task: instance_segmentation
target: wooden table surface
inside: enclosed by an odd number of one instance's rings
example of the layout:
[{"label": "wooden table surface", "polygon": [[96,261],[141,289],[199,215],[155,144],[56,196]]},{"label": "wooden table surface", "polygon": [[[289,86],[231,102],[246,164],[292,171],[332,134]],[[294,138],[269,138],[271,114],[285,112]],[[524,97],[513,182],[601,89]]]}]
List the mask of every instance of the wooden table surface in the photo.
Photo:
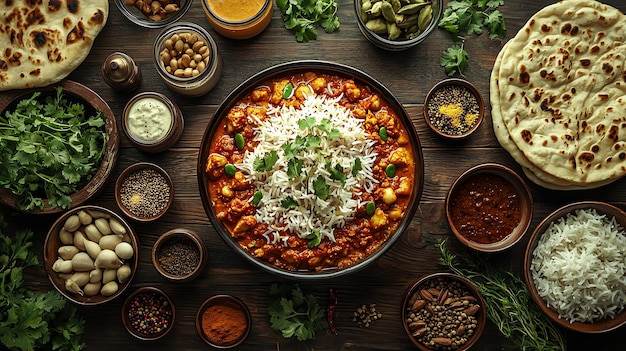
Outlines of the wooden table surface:
[{"label": "wooden table surface", "polygon": [[[181,107],[185,121],[185,129],[179,142],[168,151],[158,154],[145,154],[132,147],[122,134],[120,158],[113,176],[101,195],[90,202],[119,212],[113,197],[113,183],[120,171],[135,161],[156,162],[171,173],[176,189],[173,205],[166,215],[154,223],[134,225],[140,239],[140,265],[130,290],[139,286],[157,286],[171,295],[176,305],[177,317],[173,332],[159,341],[147,342],[134,339],[122,326],[120,312],[124,296],[106,305],[80,309],[86,323],[84,339],[88,350],[186,350],[211,349],[197,336],[194,323],[196,310],[207,297],[216,294],[233,294],[245,301],[252,311],[253,327],[250,335],[239,350],[416,350],[402,328],[400,310],[402,295],[410,284],[425,274],[444,270],[438,263],[439,253],[434,245],[438,239],[450,237],[451,249],[459,248],[445,221],[444,202],[446,193],[453,180],[465,170],[480,163],[497,162],[511,167],[521,174],[521,169],[495,139],[489,112],[476,133],[466,142],[453,144],[437,138],[427,127],[422,116],[422,103],[429,88],[446,77],[439,61],[440,53],[452,43],[451,35],[439,28],[418,47],[402,52],[386,52],[369,43],[357,29],[352,1],[339,0],[340,30],[329,35],[320,30],[318,40],[297,44],[292,33],[284,29],[279,10],[275,7],[272,21],[267,29],[255,38],[239,41],[228,39],[217,34],[209,25],[202,10],[200,1],[196,0],[183,19],[203,26],[214,36],[223,59],[223,74],[217,86],[207,95],[197,98],[185,97],[169,91],[155,71],[152,59],[152,44],[159,30],[141,28],[128,21],[111,1],[108,21],[83,64],[68,77],[89,86],[106,100],[118,118],[132,94],[114,91],[102,80],[100,66],[107,55],[115,51],[124,51],[136,60],[142,71],[142,81],[138,91],[155,91],[165,93]],[[303,59],[322,59],[352,66],[373,76],[392,91],[409,112],[422,144],[425,164],[425,185],[418,211],[402,237],[377,262],[355,274],[315,283],[300,283],[303,289],[316,295],[321,303],[325,305],[330,287],[336,289],[339,297],[336,315],[337,336],[327,332],[319,333],[316,340],[304,343],[286,339],[269,327],[268,292],[271,283],[286,281],[256,268],[232,251],[221,239],[209,221],[202,207],[196,177],[197,157],[202,136],[217,107],[230,91],[256,72],[280,63]],[[150,261],[150,249],[159,235],[176,227],[189,228],[199,233],[208,247],[210,255],[206,271],[195,281],[178,285],[167,282],[157,274]],[[625,199],[626,183],[619,181],[594,191],[559,192],[547,190],[530,183],[535,204],[533,221],[529,232],[551,211],[567,203],[585,199],[616,201]],[[466,78],[475,84],[488,102],[490,73],[497,54],[507,40],[490,40],[484,35],[467,39],[465,46],[471,56]],[[508,0],[500,9],[505,16],[509,40],[530,16],[551,2],[543,0]],[[569,350],[585,350],[595,347],[606,351],[624,343],[623,329],[599,335],[567,333]],[[13,218],[36,230],[35,246],[41,252],[43,240],[49,226],[59,215],[37,216],[20,215]],[[475,350],[514,350],[490,322]],[[352,313],[360,304],[376,304],[383,317],[367,329],[352,322]],[[520,274],[526,239],[504,254],[492,257]],[[52,288],[42,267],[27,274],[27,282],[33,289],[48,290]],[[609,4],[626,11],[623,1],[609,0]]]}]

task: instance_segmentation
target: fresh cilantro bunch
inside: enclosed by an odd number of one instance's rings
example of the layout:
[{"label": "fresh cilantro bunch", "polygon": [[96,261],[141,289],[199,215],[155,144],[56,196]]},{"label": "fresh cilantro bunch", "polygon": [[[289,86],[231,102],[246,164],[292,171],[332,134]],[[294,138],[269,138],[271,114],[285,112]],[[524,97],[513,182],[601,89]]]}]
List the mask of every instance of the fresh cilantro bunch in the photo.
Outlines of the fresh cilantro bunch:
[{"label": "fresh cilantro bunch", "polygon": [[40,98],[41,92],[36,92],[29,98],[19,101],[14,110],[6,112],[4,116],[0,116],[0,184],[20,198],[19,205],[24,211],[43,207],[45,198],[51,207],[69,208],[71,204],[70,196],[87,183],[98,168],[105,151],[108,137],[104,128],[105,121],[103,115],[99,110],[94,116],[86,116],[84,106],[69,102],[63,93],[62,88],[58,87],[55,95]]},{"label": "fresh cilantro bunch", "polygon": [[276,0],[276,3],[281,12],[284,23],[286,28],[294,32],[297,42],[306,42],[317,39],[317,27],[318,23],[327,33],[331,33],[339,29],[340,23],[336,14],[338,5],[335,0]]},{"label": "fresh cilantro bunch", "polygon": [[84,349],[85,345],[81,339],[84,329],[84,320],[79,316],[77,308],[70,304],[66,304],[67,300],[55,291],[51,291],[43,293],[30,291],[23,284],[23,270],[30,266],[34,266],[39,264],[36,253],[32,249],[32,231],[28,230],[17,231],[11,236],[5,235],[2,230],[7,226],[3,215],[0,211],[0,344],[2,349],[28,351],[45,349],[49,350],[78,351]]},{"label": "fresh cilantro bunch", "polygon": [[442,53],[440,63],[444,68],[447,75],[451,76],[458,74],[462,76],[468,65],[469,53],[463,48],[463,43],[465,39],[464,35],[481,35],[483,32],[483,27],[487,29],[490,39],[504,38],[506,34],[506,29],[504,17],[497,7],[504,4],[504,0],[453,0],[448,3],[442,18],[438,24],[439,27],[447,30],[463,42],[460,46],[456,44],[451,46]]},{"label": "fresh cilantro bunch", "polygon": [[270,298],[269,311],[271,328],[281,332],[284,338],[289,338],[294,336],[300,341],[311,340],[315,338],[315,332],[328,329],[328,324],[325,318],[325,310],[319,305],[315,296],[311,294],[304,294],[299,285],[284,285],[272,284],[270,288]]}]

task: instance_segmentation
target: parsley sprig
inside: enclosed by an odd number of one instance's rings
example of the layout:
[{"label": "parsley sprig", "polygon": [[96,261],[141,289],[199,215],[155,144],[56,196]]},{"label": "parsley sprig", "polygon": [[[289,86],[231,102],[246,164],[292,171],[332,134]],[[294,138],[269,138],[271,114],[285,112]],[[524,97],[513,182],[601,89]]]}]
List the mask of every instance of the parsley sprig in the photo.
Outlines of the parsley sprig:
[{"label": "parsley sprig", "polygon": [[317,39],[317,27],[318,23],[327,33],[331,33],[339,29],[340,23],[336,14],[338,6],[335,0],[277,0],[276,3],[281,12],[284,23],[286,28],[293,31],[297,42],[306,42]]},{"label": "parsley sprig", "polygon": [[457,39],[461,41],[461,45],[455,44],[443,51],[440,61],[440,65],[444,67],[445,71],[448,76],[453,76],[457,74],[464,77],[464,73],[468,66],[469,53],[464,49],[464,43],[466,36],[477,35],[482,35],[484,27],[489,32],[489,39],[504,38],[506,34],[506,29],[504,17],[497,8],[504,4],[504,0],[453,0],[448,3],[441,20],[439,21],[438,26],[448,31]]},{"label": "parsley sprig", "polygon": [[280,331],[285,338],[295,337],[300,341],[310,340],[315,339],[316,332],[327,329],[329,325],[325,319],[325,311],[319,304],[316,297],[311,294],[304,294],[299,285],[279,284],[272,284],[270,288],[270,297],[269,312],[271,328],[275,330]]},{"label": "parsley sprig", "polygon": [[59,86],[55,95],[40,98],[41,92],[34,92],[30,98],[19,101],[14,110],[6,112],[4,116],[0,117],[0,184],[20,198],[18,205],[25,211],[43,207],[45,198],[51,207],[69,208],[71,204],[70,195],[78,190],[88,182],[96,171],[105,152],[108,139],[104,126],[105,122],[103,114],[99,111],[94,115],[88,117],[83,106],[69,101]]}]

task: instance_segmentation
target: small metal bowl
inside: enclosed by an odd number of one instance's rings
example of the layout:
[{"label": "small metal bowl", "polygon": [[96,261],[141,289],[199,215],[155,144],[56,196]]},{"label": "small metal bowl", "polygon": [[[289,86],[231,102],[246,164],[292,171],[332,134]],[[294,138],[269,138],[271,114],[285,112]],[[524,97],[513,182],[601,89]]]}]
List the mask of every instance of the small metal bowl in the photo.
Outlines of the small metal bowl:
[{"label": "small metal bowl", "polygon": [[[457,239],[465,245],[477,251],[486,252],[495,252],[508,249],[520,240],[526,232],[532,221],[533,201],[530,189],[519,175],[506,166],[494,163],[487,163],[470,168],[455,180],[448,192],[445,202],[445,210],[449,226]],[[514,215],[519,215],[519,219],[509,232],[504,233],[499,231],[508,223],[501,222]],[[469,186],[473,191],[473,195],[462,189],[468,189],[468,182],[479,183],[484,180],[494,182],[482,189],[476,186]],[[506,202],[507,208],[502,209],[503,201],[494,200],[499,195],[503,196],[510,195],[509,191],[513,193],[514,198],[507,198]],[[464,204],[458,196],[467,195],[469,201],[476,201],[470,204]],[[461,215],[474,219],[471,224],[457,218]],[[474,235],[477,230],[490,237],[486,240]],[[480,207],[475,206],[480,201]]]},{"label": "small metal bowl", "polygon": [[[166,170],[156,164],[147,162],[140,162],[131,165],[123,170],[117,179],[115,186],[115,198],[118,206],[123,213],[129,218],[139,222],[148,222],[153,221],[163,216],[172,205],[174,197],[174,184],[170,176]],[[133,209],[126,205],[135,202],[138,207],[146,204],[150,205],[155,203],[154,199],[150,200],[145,199],[146,194],[150,194],[152,189],[145,186],[138,186],[132,190],[136,192],[133,194],[125,194],[125,190],[123,189],[124,183],[128,177],[145,170],[151,170],[162,176],[169,188],[169,192],[165,203],[158,213],[147,215],[140,214],[138,209]]]},{"label": "small metal bowl", "polygon": [[[481,294],[473,283],[467,279],[458,275],[450,273],[435,273],[424,276],[411,285],[406,291],[401,308],[402,324],[410,340],[422,351],[430,351],[440,349],[449,342],[455,342],[454,338],[443,338],[429,337],[427,329],[435,323],[430,313],[421,314],[421,311],[436,306],[451,306],[458,301],[462,304],[464,300],[468,300],[468,306],[458,311],[460,318],[464,318],[463,322],[468,322],[473,318],[476,325],[474,329],[466,329],[460,330],[460,326],[452,325],[443,327],[450,328],[450,332],[454,331],[455,335],[462,335],[467,337],[467,341],[456,348],[450,348],[459,351],[464,351],[469,349],[478,341],[484,330],[486,323],[486,309],[484,300]],[[439,348],[429,347],[430,342],[436,343]],[[447,289],[451,284],[455,284],[455,289]],[[449,298],[454,300],[447,304],[443,303]],[[420,336],[415,334],[423,335],[424,339],[420,341]],[[474,299],[466,299],[469,294]]]},{"label": "small metal bowl", "polygon": [[[423,109],[424,119],[433,132],[443,138],[451,140],[457,140],[466,138],[476,131],[484,118],[484,114],[485,106],[483,97],[475,86],[467,80],[455,78],[452,78],[441,81],[431,88],[426,96]],[[441,106],[437,106],[438,104],[444,106],[449,105],[451,116],[444,112],[440,111]],[[474,113],[467,113],[470,108],[474,110]],[[451,98],[453,102],[447,102]],[[469,106],[464,106],[465,102]],[[458,101],[454,101],[455,97]]]},{"label": "small metal bowl", "polygon": [[[161,28],[167,25],[178,21],[187,13],[191,6],[193,1],[191,0],[183,0],[177,1],[179,10],[172,13],[158,20],[152,19],[135,6],[133,5],[126,5],[126,0],[114,0],[117,7],[122,14],[133,23],[146,28]],[[171,3],[175,3],[175,1],[171,1]]]},{"label": "small metal bowl", "polygon": [[[532,275],[531,266],[534,256],[534,252],[537,247],[540,240],[551,224],[565,217],[569,214],[575,214],[576,210],[589,209],[594,209],[600,215],[605,215],[608,220],[615,218],[617,225],[626,228],[626,212],[608,203],[593,201],[582,201],[566,205],[554,211],[543,219],[533,232],[527,245],[524,260],[524,278],[530,294],[531,298],[548,317],[557,324],[562,327],[575,332],[592,334],[608,332],[616,329],[626,324],[626,310],[622,310],[612,318],[607,317],[591,322],[583,322],[577,321],[571,322],[559,316],[558,312],[547,305],[546,301],[540,296]],[[581,277],[579,281],[584,281],[585,277]],[[545,265],[550,265],[550,262],[544,262]],[[606,288],[608,293],[610,288]]]},{"label": "small metal bowl", "polygon": [[[131,293],[126,299],[122,307],[122,321],[124,326],[129,333],[135,337],[142,340],[157,340],[162,338],[169,333],[175,323],[176,315],[175,305],[170,297],[163,291],[155,287],[140,287]],[[162,304],[162,309],[159,313],[154,315],[158,317],[147,317],[156,322],[155,324],[161,323],[161,329],[147,332],[142,332],[133,325],[139,322],[132,320],[136,318],[131,316],[133,308],[142,307],[142,298],[149,298]],[[155,318],[163,317],[168,322],[160,321],[156,321]],[[143,316],[147,316],[145,313]]]},{"label": "small metal bowl", "polygon": [[[201,274],[208,258],[208,251],[201,237],[195,232],[191,230],[182,228],[177,228],[166,232],[159,237],[152,248],[152,262],[154,267],[162,276],[171,281],[178,282],[187,282],[192,280]],[[182,274],[177,274],[170,269],[164,267],[165,260],[174,265],[188,264],[189,255],[197,255],[197,263],[187,271],[185,269]],[[164,253],[164,250],[176,244],[180,244],[187,247],[192,246],[192,252],[189,252],[185,257],[175,256]]]},{"label": "small metal bowl", "polygon": [[[204,302],[198,310],[196,316],[196,330],[201,339],[207,344],[215,348],[224,349],[233,348],[243,343],[250,332],[252,319],[250,311],[246,304],[240,299],[234,296],[228,295],[215,295],[204,301]],[[239,335],[232,339],[225,342],[220,342],[216,340],[212,340],[204,331],[203,324],[203,318],[207,310],[208,310],[211,306],[223,305],[229,309],[233,309],[242,313],[245,324],[242,328],[238,328]],[[211,316],[207,316],[207,320],[209,320]]]}]

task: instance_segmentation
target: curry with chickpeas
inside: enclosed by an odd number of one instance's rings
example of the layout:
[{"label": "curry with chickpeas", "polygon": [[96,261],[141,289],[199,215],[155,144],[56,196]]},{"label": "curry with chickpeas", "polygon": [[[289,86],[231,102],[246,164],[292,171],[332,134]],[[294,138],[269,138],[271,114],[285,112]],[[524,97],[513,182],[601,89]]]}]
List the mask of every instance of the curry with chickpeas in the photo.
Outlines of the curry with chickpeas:
[{"label": "curry with chickpeas", "polygon": [[284,270],[318,271],[328,269],[342,269],[358,263],[379,249],[398,229],[410,211],[409,205],[417,183],[414,151],[407,127],[385,99],[365,84],[340,75],[306,72],[270,79],[255,87],[230,107],[212,137],[205,165],[206,186],[215,216],[228,231],[235,242],[251,255]]}]

